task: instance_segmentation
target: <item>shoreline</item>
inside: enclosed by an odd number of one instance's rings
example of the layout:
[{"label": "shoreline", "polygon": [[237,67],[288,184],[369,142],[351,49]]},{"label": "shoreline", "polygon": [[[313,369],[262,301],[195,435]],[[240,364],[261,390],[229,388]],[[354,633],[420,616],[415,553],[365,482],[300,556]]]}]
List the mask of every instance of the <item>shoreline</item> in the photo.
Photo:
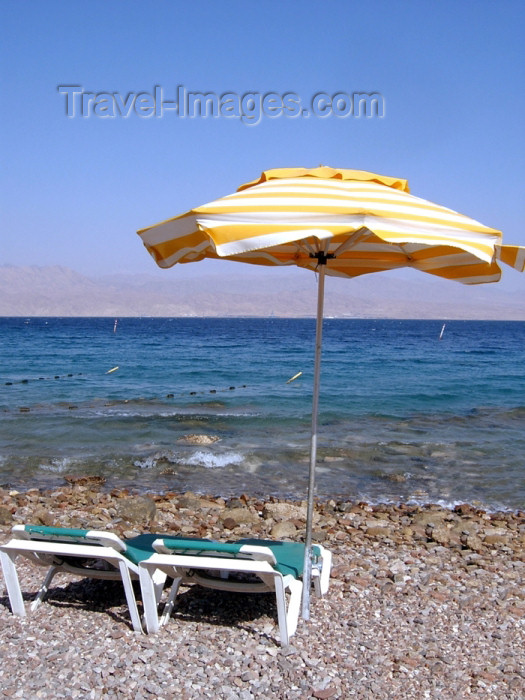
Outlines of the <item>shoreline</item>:
[{"label": "shoreline", "polygon": [[[69,476],[64,485],[53,488],[8,489],[0,487],[0,532],[8,532],[10,526],[22,523],[61,527],[110,530],[122,537],[132,537],[143,532],[175,533],[218,539],[252,536],[302,540],[305,533],[306,501],[272,496],[265,498],[243,494],[239,496],[225,497],[196,493],[138,491],[128,488],[104,488],[105,479],[93,476]],[[315,498],[314,535],[316,542],[331,541],[335,533],[337,541],[366,536],[395,546],[405,542],[424,543],[430,548],[437,545],[455,549],[471,549],[479,553],[496,546],[525,560],[525,510],[486,510],[476,505],[465,503],[449,506],[436,503],[370,503],[363,501]]]},{"label": "shoreline", "polygon": [[[279,502],[297,505],[306,504],[306,499],[277,495],[254,495],[240,494],[220,495],[196,491],[178,491],[171,489],[155,490],[149,487],[143,488],[108,484],[105,477],[93,475],[68,475],[62,478],[64,483],[28,487],[24,485],[8,484],[0,485],[0,507],[5,516],[0,516],[0,525],[8,525],[9,517],[5,520],[7,509],[15,516],[20,506],[38,501],[43,506],[49,507],[56,497],[60,502],[58,514],[66,509],[69,493],[73,505],[75,500],[85,501],[81,494],[97,494],[95,501],[117,502],[127,498],[138,500],[149,499],[160,504],[167,502],[177,503],[178,499],[193,499],[197,506],[199,501],[203,507],[227,508],[229,503],[234,502],[255,505],[270,502]],[[483,517],[488,520],[514,516],[519,519],[525,518],[525,508],[497,507],[492,508],[476,501],[471,502],[455,501],[450,502],[388,501],[370,501],[357,498],[346,498],[338,496],[315,497],[316,507],[322,509],[328,506],[335,511],[348,512],[350,508],[368,511],[399,510],[410,514],[428,510],[437,511],[445,511],[456,514]],[[95,513],[99,515],[99,509],[95,507]]]},{"label": "shoreline", "polygon": [[[125,497],[148,497],[160,502],[188,494],[206,501],[215,501],[219,504],[242,498],[256,502],[281,501],[296,504],[306,501],[306,496],[302,497],[292,495],[255,492],[249,495],[231,489],[223,494],[211,493],[205,490],[178,490],[170,487],[156,488],[146,485],[113,482],[105,477],[97,475],[81,474],[65,475],[55,482],[46,483],[30,486],[25,482],[7,481],[0,485],[0,507],[8,505],[12,509],[17,507],[17,497],[22,498],[24,494],[39,494],[44,500],[54,493],[64,494],[71,490],[72,495],[80,493],[84,490],[100,492],[102,498],[104,494],[119,499]],[[388,508],[417,509],[438,509],[454,512],[469,509],[474,513],[481,515],[485,514],[492,517],[509,515],[524,516],[525,508],[495,504],[484,503],[477,499],[471,500],[454,499],[445,501],[439,500],[408,499],[374,500],[363,496],[345,497],[340,492],[332,495],[316,495],[314,499],[317,504],[325,504],[329,502],[336,504],[351,504],[374,509]],[[3,524],[0,516],[0,525]]]},{"label": "shoreline", "polygon": [[[173,618],[156,636],[134,634],[120,585],[57,575],[45,604],[22,620],[10,614],[3,578],[0,582],[0,640],[3,651],[0,688],[6,697],[29,696],[95,698],[243,698],[407,698],[505,698],[521,700],[525,693],[523,650],[525,646],[525,511],[489,513],[465,503],[449,510],[436,505],[378,505],[330,500],[317,502],[313,537],[332,551],[334,559],[329,591],[323,599],[312,598],[312,620],[301,621],[288,649],[277,645],[274,597],[183,589]],[[20,491],[0,489],[0,535],[6,542],[12,525],[22,523],[110,530],[125,537],[149,531],[226,540],[248,536],[302,540],[305,508],[300,502],[274,498],[262,500],[245,495],[227,500],[193,493],[135,494],[128,490],[103,490],[100,480],[80,477],[57,489]],[[29,600],[42,582],[44,569],[21,561],[21,586]]]}]

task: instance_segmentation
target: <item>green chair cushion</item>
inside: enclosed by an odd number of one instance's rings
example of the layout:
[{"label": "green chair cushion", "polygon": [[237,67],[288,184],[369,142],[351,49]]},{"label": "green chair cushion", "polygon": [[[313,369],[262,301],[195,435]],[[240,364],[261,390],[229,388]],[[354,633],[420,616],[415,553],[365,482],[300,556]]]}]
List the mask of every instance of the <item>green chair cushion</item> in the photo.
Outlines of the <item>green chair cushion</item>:
[{"label": "green chair cushion", "polygon": [[[243,545],[260,546],[270,548],[276,560],[275,569],[283,575],[292,575],[295,579],[302,576],[304,565],[304,543],[288,542],[250,538],[241,539],[235,542],[219,542],[210,540],[172,537],[163,537],[163,542],[166,547],[174,551],[196,556],[205,556],[210,553],[221,553],[235,557],[239,554]],[[314,556],[319,556],[320,550],[314,546],[313,550]]]},{"label": "green chair cushion", "polygon": [[126,548],[124,555],[132,562],[137,565],[144,560],[155,554],[152,544],[156,540],[163,537],[163,535],[157,534],[142,534],[132,538],[126,539],[124,541]]},{"label": "green chair cushion", "polygon": [[24,530],[33,535],[40,535],[46,539],[59,540],[66,540],[64,541],[72,540],[81,541],[85,539],[88,530],[72,528],[64,528],[33,525],[25,525]]},{"label": "green chair cushion", "polygon": [[216,553],[222,553],[234,556],[239,553],[242,545],[237,543],[223,542],[197,538],[186,538],[173,536],[171,537],[163,537],[163,543],[168,549],[193,556],[205,556],[211,552]]},{"label": "green chair cushion", "polygon": [[[295,578],[302,577],[304,566],[304,555],[305,547],[304,543],[277,541],[248,538],[237,541],[240,544],[245,544],[268,547],[273,553],[277,562],[274,568],[283,575],[291,575]],[[314,546],[313,549],[314,556],[320,555],[320,550]]]}]

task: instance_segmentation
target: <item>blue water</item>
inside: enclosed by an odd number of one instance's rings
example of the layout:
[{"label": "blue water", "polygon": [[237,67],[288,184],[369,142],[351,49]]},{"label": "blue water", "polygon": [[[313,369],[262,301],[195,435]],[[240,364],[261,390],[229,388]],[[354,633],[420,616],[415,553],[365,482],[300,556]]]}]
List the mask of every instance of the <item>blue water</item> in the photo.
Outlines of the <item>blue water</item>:
[{"label": "blue water", "polygon": [[[142,490],[190,490],[220,495],[246,494],[304,497],[307,483],[315,323],[312,319],[197,319],[121,318],[114,333],[114,319],[104,318],[0,318],[0,483],[19,488],[52,487],[71,474],[105,475],[108,486],[129,486]],[[324,327],[319,428],[318,496],[378,502],[470,502],[489,508],[523,508],[525,503],[525,322],[448,321],[440,341],[441,321],[326,319]],[[183,437],[194,434],[211,436],[219,440],[206,445],[188,444]],[[303,374],[290,384],[286,381],[299,372]]]}]

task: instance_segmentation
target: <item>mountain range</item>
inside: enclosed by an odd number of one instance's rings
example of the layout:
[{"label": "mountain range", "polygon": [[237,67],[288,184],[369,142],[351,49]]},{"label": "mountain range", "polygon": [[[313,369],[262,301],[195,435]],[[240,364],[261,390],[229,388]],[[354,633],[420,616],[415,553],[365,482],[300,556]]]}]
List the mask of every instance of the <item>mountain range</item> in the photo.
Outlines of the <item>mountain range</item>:
[{"label": "mountain range", "polygon": [[[168,317],[191,316],[253,316],[308,317],[315,316],[317,290],[316,275],[296,269],[251,269],[247,266],[231,266],[238,269],[226,270],[221,274],[178,274],[177,269],[155,274],[118,274],[99,276],[88,276],[62,266],[22,266],[0,265],[0,316],[155,316]],[[348,280],[326,277],[325,316],[357,318],[408,318],[525,320],[525,290],[512,292],[498,284],[469,287],[424,275],[416,274],[403,277],[384,273]]]}]

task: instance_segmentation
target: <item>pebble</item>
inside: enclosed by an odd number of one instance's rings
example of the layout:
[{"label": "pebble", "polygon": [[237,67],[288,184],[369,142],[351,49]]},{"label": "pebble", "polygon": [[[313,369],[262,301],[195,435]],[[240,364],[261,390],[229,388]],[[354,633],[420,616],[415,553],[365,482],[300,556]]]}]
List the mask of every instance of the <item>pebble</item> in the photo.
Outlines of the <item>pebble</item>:
[{"label": "pebble", "polygon": [[[62,573],[54,578],[47,601],[24,619],[10,614],[4,582],[0,577],[0,698],[93,698],[250,700],[256,698],[299,700],[330,698],[401,698],[405,700],[475,698],[522,700],[525,696],[525,554],[524,550],[525,512],[485,513],[466,503],[449,510],[437,506],[381,505],[333,501],[316,505],[316,537],[333,552],[334,560],[330,590],[324,598],[311,597],[311,621],[301,621],[288,647],[278,645],[275,604],[273,595],[244,595],[182,587],[172,619],[155,637],[134,633],[120,585],[112,582],[79,580]],[[278,524],[296,540],[304,536],[304,504],[271,498],[266,504],[244,495],[227,504],[223,499],[193,494],[136,494],[137,508],[125,508],[134,495],[131,491],[106,491],[102,482],[71,479],[66,486],[51,491],[0,489],[0,541],[7,541],[11,525],[43,520],[55,526],[104,528],[119,533],[158,532],[224,539],[251,536],[268,537]],[[38,591],[45,570],[19,559],[22,588],[28,598]]]}]

